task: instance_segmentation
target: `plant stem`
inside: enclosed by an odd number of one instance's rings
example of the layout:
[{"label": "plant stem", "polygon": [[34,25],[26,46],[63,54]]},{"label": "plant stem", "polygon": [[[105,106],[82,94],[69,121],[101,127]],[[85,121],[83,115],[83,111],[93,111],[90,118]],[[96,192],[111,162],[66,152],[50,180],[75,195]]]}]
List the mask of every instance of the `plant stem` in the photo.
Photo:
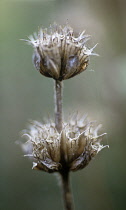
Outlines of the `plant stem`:
[{"label": "plant stem", "polygon": [[61,175],[62,184],[63,196],[65,210],[74,210],[73,201],[72,194],[70,188],[69,173],[69,171],[67,170],[63,170],[65,171],[60,173]]},{"label": "plant stem", "polygon": [[62,82],[58,80],[55,80],[55,126],[58,132],[60,133],[62,130]]},{"label": "plant stem", "polygon": [[[74,210],[73,206],[72,195],[70,190],[69,175],[69,169],[66,167],[66,163],[64,159],[62,161],[62,166],[63,166],[61,171],[60,172],[62,183],[63,198],[64,202],[65,210]],[[62,82],[58,80],[55,80],[55,95],[54,93],[55,99],[55,126],[58,132],[61,133],[62,129]]]}]

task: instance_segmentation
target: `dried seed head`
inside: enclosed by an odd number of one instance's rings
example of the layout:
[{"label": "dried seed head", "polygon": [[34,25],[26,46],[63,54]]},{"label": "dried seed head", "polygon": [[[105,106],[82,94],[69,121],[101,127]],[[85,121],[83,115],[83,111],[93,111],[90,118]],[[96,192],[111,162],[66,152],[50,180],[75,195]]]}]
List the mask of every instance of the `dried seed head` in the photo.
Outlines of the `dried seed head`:
[{"label": "dried seed head", "polygon": [[29,37],[29,40],[24,40],[26,41],[33,46],[34,50],[33,59],[34,64],[37,70],[43,75],[47,77],[50,77],[56,80],[63,80],[68,79],[82,72],[87,68],[89,60],[89,56],[92,55],[98,55],[94,53],[93,52],[93,48],[94,49],[96,45],[91,49],[88,49],[85,45],[86,41],[89,40],[89,35],[85,35],[85,34],[84,30],[78,37],[75,37],[73,29],[69,26],[66,26],[62,27],[55,24],[48,29],[40,29],[37,36],[37,34],[34,34],[34,37],[32,36]]},{"label": "dried seed head", "polygon": [[95,155],[102,149],[107,146],[100,145],[100,143],[106,133],[98,135],[98,131],[102,125],[95,126],[95,122],[89,122],[85,116],[80,119],[76,116],[73,116],[69,123],[63,123],[63,130],[59,134],[55,128],[55,124],[53,123],[42,124],[36,121],[32,122],[29,128],[29,130],[23,131],[23,136],[27,137],[27,141],[22,145],[23,150],[28,154],[25,156],[32,156],[35,161],[33,164],[33,169],[43,170],[47,172],[59,172],[67,168],[68,170],[75,171],[84,168]]}]

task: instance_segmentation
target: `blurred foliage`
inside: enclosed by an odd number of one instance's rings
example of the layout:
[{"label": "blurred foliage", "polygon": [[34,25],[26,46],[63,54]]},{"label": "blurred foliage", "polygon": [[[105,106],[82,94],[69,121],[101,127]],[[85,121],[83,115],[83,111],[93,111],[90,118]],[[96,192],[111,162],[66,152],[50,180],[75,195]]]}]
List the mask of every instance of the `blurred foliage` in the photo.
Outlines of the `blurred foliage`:
[{"label": "blurred foliage", "polygon": [[47,27],[55,21],[60,24],[64,24],[68,21],[73,28],[78,32],[86,28],[86,33],[91,34],[92,36],[89,46],[99,43],[95,51],[100,54],[100,57],[92,57],[87,71],[72,79],[64,82],[64,112],[66,119],[70,112],[78,110],[84,113],[88,113],[91,118],[96,120],[104,125],[103,130],[109,134],[103,144],[110,144],[110,149],[105,149],[83,170],[76,173],[71,173],[71,179],[73,191],[75,199],[75,205],[77,210],[109,210],[125,210],[126,183],[125,179],[126,175],[125,158],[125,148],[126,102],[126,41],[125,43],[126,31],[125,23],[126,15],[125,11],[126,5],[126,1],[122,0],[85,0],[74,1],[52,0],[48,1],[30,0],[25,1],[21,0],[9,1],[4,0],[0,2],[0,31],[0,95],[1,101],[0,106],[1,114],[0,129],[1,143],[0,150],[1,163],[0,196],[0,209],[5,210],[38,210],[61,209],[62,204],[59,192],[59,187],[54,176],[38,171],[31,170],[32,163],[28,159],[23,157],[23,153],[15,143],[19,138],[19,133],[25,126],[28,119],[33,119],[40,120],[49,115],[53,118],[53,81],[40,75],[34,68],[31,60],[32,54],[32,48],[18,39],[23,38],[27,38],[27,36],[38,30],[38,26]]}]

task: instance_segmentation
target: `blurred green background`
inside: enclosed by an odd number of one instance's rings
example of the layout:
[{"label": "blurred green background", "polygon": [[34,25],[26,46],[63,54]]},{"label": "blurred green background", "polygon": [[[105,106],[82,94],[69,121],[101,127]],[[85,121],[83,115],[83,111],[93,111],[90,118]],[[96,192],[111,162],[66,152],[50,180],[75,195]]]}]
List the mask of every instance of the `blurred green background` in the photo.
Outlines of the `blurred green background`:
[{"label": "blurred green background", "polygon": [[64,24],[68,21],[77,33],[85,29],[87,34],[93,35],[87,45],[93,47],[96,43],[100,43],[95,50],[100,56],[92,56],[88,69],[80,75],[64,82],[64,112],[66,119],[69,112],[78,110],[82,113],[88,113],[89,117],[103,124],[103,131],[108,133],[103,144],[109,144],[111,148],[102,150],[91,163],[84,169],[75,173],[71,173],[71,182],[73,191],[76,210],[122,210],[126,209],[126,165],[125,160],[126,142],[126,39],[126,26],[125,22],[126,18],[126,0],[84,0],[74,1],[52,0],[48,1],[32,0],[7,1],[0,1],[0,102],[0,119],[1,117],[0,126],[0,158],[1,162],[0,171],[0,210],[51,210],[49,209],[57,210],[62,209],[62,202],[60,194],[60,190],[55,176],[43,172],[31,170],[32,163],[28,158],[23,157],[23,153],[18,145],[14,142],[19,139],[19,132],[25,128],[28,119],[41,120],[49,115],[54,119],[53,92],[53,81],[40,75],[34,68],[31,60],[33,48],[18,40],[21,38],[27,39],[27,36],[38,30],[38,26],[47,27],[55,21],[60,24]]}]

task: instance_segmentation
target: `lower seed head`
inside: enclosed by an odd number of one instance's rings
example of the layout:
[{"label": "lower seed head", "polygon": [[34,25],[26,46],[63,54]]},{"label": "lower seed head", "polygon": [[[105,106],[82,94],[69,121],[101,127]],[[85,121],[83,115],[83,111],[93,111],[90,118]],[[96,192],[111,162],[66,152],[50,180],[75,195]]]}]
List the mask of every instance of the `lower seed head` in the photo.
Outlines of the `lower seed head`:
[{"label": "lower seed head", "polygon": [[94,122],[90,122],[84,117],[79,119],[72,118],[69,123],[63,123],[63,130],[59,134],[55,128],[55,124],[53,123],[42,124],[36,121],[33,121],[29,129],[30,130],[25,131],[23,135],[28,139],[26,143],[22,144],[22,147],[27,154],[31,157],[32,156],[35,161],[33,165],[33,169],[43,170],[47,172],[54,172],[59,171],[63,169],[63,167],[67,167],[69,170],[74,171],[84,168],[89,162],[99,151],[106,146],[101,145],[100,143],[105,133],[101,135],[98,135],[98,131],[101,126],[96,126]]}]

